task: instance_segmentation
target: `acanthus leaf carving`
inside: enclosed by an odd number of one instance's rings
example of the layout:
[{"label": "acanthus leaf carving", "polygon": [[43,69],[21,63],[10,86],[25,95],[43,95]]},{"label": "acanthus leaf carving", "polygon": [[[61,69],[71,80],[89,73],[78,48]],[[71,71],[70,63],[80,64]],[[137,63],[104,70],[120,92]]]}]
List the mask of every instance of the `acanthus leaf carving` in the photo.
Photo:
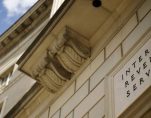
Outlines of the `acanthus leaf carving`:
[{"label": "acanthus leaf carving", "polygon": [[41,60],[34,68],[33,66],[33,75],[36,80],[37,80],[50,91],[55,93],[56,92],[68,81],[72,78],[72,77],[78,70],[88,57],[90,57],[90,48],[86,39],[82,36],[68,27],[65,27],[63,31],[61,32],[60,33],[57,39],[50,45],[45,52]]}]

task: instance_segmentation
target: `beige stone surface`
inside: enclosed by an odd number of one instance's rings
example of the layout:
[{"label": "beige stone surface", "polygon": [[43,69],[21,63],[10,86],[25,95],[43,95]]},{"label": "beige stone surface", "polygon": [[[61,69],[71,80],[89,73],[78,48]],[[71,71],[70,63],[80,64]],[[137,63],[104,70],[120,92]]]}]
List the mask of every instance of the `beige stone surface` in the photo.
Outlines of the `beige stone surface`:
[{"label": "beige stone surface", "polygon": [[89,118],[103,118],[103,117],[105,114],[105,108],[104,110],[105,104],[105,99],[104,101],[105,98],[101,99],[89,112]]},{"label": "beige stone surface", "polygon": [[73,112],[72,112],[65,118],[73,118]]},{"label": "beige stone surface", "polygon": [[49,118],[60,118],[60,110],[59,110],[51,117]]},{"label": "beige stone surface", "polygon": [[[115,109],[115,117],[118,117],[135,101],[151,86],[151,81],[150,77],[151,77],[150,73],[151,65],[150,61],[151,49],[151,38],[149,38],[149,39],[145,44],[141,43],[143,46],[138,48],[140,49],[138,51],[131,56],[129,57],[131,57],[127,62],[123,63],[124,66],[114,75],[112,79],[113,81],[113,90],[115,91],[110,91],[114,93],[114,100],[113,104]],[[143,60],[141,61],[140,62],[140,57]],[[134,65],[134,61],[135,63],[135,68]],[[149,53],[144,53],[147,52]],[[138,70],[139,67],[139,72]],[[145,66],[146,64],[146,68]],[[135,49],[136,51],[136,48]]]},{"label": "beige stone surface", "polygon": [[[50,93],[49,96],[45,96],[45,99],[40,99],[39,103],[40,103],[38,107],[36,107],[34,111],[30,113],[30,117],[28,118],[31,118],[36,117],[40,115],[40,117],[43,113],[44,115],[46,111],[49,110],[48,112],[50,112],[50,108],[47,106],[51,103],[50,102],[54,96],[55,95]],[[37,97],[37,99],[40,98],[42,97]],[[45,95],[40,95],[43,96]],[[32,106],[34,106],[33,104]],[[35,99],[35,101],[36,101],[36,100]],[[41,103],[41,101],[42,101],[42,102]]]},{"label": "beige stone surface", "polygon": [[49,112],[49,108],[39,117],[40,118],[48,118]]},{"label": "beige stone surface", "polygon": [[[97,9],[93,7],[92,6],[91,2],[86,0],[75,0],[77,1],[71,6],[70,10],[66,13],[61,21],[60,21],[52,32],[53,34],[58,35],[59,31],[61,31],[61,30],[65,25],[69,26],[76,31],[77,31],[87,38],[89,40],[92,35],[93,37],[93,35],[96,31],[104,22],[108,17],[110,14],[111,13],[107,10],[101,7],[97,8]],[[82,26],[81,28],[81,24],[82,22]],[[114,1],[116,2],[118,0]],[[80,15],[80,19],[79,17]],[[76,23],[75,21],[76,19]]]},{"label": "beige stone surface", "polygon": [[[90,41],[93,45],[95,41],[95,47],[93,48],[97,49],[93,52],[95,53],[96,50],[100,50],[101,49],[105,46],[106,46],[109,40],[111,40],[111,39],[121,28],[128,20],[134,13],[134,10],[139,3],[140,2],[143,0],[123,0],[121,4],[116,8],[115,12],[112,12],[112,14],[101,26],[92,37]],[[110,2],[111,4],[111,1]]]},{"label": "beige stone surface", "polygon": [[120,4],[122,0],[113,0],[115,1],[104,0],[103,2],[102,0],[103,6],[104,6],[110,11],[112,11],[116,9],[119,4],[120,6]]},{"label": "beige stone surface", "polygon": [[76,81],[76,89],[77,91],[88,78],[89,80],[89,78],[96,70],[104,61],[104,50],[102,50],[98,55],[89,65],[79,76]]},{"label": "beige stone surface", "polygon": [[104,81],[102,81],[88,96],[75,108],[74,113],[74,118],[79,118],[83,117],[83,115],[87,113],[99,100],[103,97],[105,93],[104,92]]},{"label": "beige stone surface", "polygon": [[17,118],[28,118],[29,117],[27,113],[28,112],[26,112],[23,110],[17,114],[16,117]]},{"label": "beige stone surface", "polygon": [[[49,96],[49,92],[44,89],[41,89],[40,92],[36,93],[38,94],[34,96],[28,103],[28,105],[27,103],[24,107],[29,116],[29,118],[36,117],[41,110],[38,109],[40,108],[44,107],[42,106],[45,105],[45,101],[48,102],[46,101],[48,97],[51,99],[53,99]],[[40,111],[37,113],[35,113],[37,109],[38,110]]]},{"label": "beige stone surface", "polygon": [[88,112],[87,114],[82,117],[83,118],[89,118]]},{"label": "beige stone surface", "polygon": [[106,57],[108,57],[117,47],[126,37],[134,28],[137,24],[137,18],[135,13],[131,19],[130,17],[130,19],[126,24],[125,26],[124,24],[124,26],[114,37],[109,43],[106,48]]},{"label": "beige stone surface", "polygon": [[122,46],[123,44],[123,53],[126,54],[134,45],[135,43],[136,45],[136,41],[137,43],[140,39],[151,26],[151,11],[142,21],[127,38],[123,43]]},{"label": "beige stone surface", "polygon": [[74,109],[84,98],[88,93],[88,81],[73,95],[68,101],[67,101],[61,109],[61,118],[67,117],[65,116]]},{"label": "beige stone surface", "polygon": [[50,117],[51,116],[65,103],[74,93],[75,87],[75,82],[74,82],[69,86],[71,87],[67,88],[65,92],[51,105],[50,113]]},{"label": "beige stone surface", "polygon": [[146,15],[149,10],[151,10],[151,0],[145,0],[144,4],[139,8],[138,13],[139,20],[143,20],[141,19]]},{"label": "beige stone surface", "polygon": [[118,48],[117,48],[113,54],[101,65],[98,69],[90,78],[90,90],[91,90],[103,79],[106,75],[118,62],[121,58],[121,47],[120,47]]}]

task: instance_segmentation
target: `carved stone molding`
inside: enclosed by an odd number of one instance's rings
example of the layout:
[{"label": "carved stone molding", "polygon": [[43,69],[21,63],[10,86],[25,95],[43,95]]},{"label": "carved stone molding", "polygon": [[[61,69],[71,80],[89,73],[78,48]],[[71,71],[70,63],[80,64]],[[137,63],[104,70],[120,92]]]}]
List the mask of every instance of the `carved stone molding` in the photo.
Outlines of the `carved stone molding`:
[{"label": "carved stone molding", "polygon": [[32,69],[32,76],[51,92],[57,92],[66,82],[72,78],[72,77],[80,67],[90,55],[90,48],[86,39],[82,36],[68,27],[65,27],[64,29],[59,35],[47,49],[43,54],[40,60]]}]

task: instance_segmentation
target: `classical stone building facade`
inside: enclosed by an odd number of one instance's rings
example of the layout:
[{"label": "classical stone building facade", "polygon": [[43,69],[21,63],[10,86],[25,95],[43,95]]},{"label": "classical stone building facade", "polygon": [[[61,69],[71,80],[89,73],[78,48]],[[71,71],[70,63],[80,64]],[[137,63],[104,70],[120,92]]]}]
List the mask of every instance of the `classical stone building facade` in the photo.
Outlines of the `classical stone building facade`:
[{"label": "classical stone building facade", "polygon": [[1,82],[0,95],[0,113],[1,117],[10,118],[150,118],[151,116],[151,32],[151,0],[102,0],[101,6],[93,6],[92,1],[88,0],[39,0],[34,6],[7,31],[0,37],[0,78]]}]

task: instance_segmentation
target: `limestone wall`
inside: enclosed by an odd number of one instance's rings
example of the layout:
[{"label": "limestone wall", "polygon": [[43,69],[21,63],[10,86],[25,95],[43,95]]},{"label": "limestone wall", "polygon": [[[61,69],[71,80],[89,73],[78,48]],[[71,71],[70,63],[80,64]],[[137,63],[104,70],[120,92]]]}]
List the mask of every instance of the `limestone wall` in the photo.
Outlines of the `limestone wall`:
[{"label": "limestone wall", "polygon": [[106,81],[114,69],[129,55],[131,51],[141,44],[139,43],[146,39],[143,38],[150,29],[151,32],[151,0],[146,0],[142,6],[138,9],[123,27],[113,38],[96,57],[85,69],[62,95],[46,110],[41,114],[40,118],[101,118],[108,117],[110,118],[112,113],[109,113],[113,110],[110,111],[109,104],[111,103],[108,98],[108,92],[110,87],[106,84],[109,81]]}]

